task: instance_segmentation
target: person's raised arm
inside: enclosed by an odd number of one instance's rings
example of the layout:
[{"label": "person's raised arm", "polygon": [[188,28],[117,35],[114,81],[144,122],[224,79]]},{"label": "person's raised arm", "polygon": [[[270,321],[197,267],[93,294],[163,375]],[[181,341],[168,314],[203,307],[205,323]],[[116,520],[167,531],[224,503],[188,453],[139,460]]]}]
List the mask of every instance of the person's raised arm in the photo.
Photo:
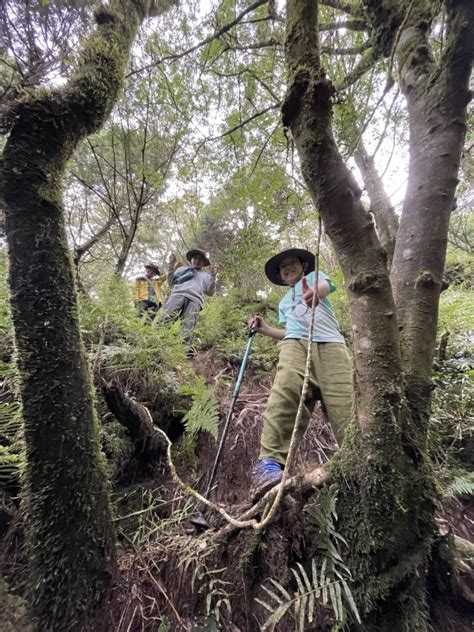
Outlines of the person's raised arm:
[{"label": "person's raised arm", "polygon": [[250,318],[247,322],[247,325],[250,331],[254,331],[275,339],[280,340],[284,338],[286,332],[285,329],[280,329],[269,326],[264,320],[261,316],[255,315]]},{"label": "person's raised arm", "polygon": [[210,274],[211,278],[208,283],[205,292],[208,296],[210,296],[214,295],[216,287],[216,279],[218,272],[219,268],[217,263],[213,263],[210,268]]},{"label": "person's raised arm", "polygon": [[169,287],[173,287],[174,272],[175,272],[174,266],[176,261],[176,256],[172,253],[171,253],[168,260],[167,279]]}]

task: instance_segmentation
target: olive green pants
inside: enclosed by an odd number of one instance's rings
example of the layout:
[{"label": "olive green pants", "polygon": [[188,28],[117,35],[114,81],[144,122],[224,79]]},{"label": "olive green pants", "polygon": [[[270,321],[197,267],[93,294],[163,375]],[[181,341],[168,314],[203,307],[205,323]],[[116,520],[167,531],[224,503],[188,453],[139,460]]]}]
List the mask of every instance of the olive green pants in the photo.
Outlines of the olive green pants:
[{"label": "olive green pants", "polygon": [[[264,425],[261,437],[260,458],[272,458],[281,464],[285,464],[298,408],[304,377],[308,342],[304,340],[289,339],[279,342],[279,358],[276,376],[272,386],[264,418]],[[300,440],[307,426],[316,401],[322,400],[333,430],[339,444],[343,438],[345,428],[352,415],[353,391],[352,373],[349,355],[344,343],[313,343],[310,375],[307,394],[304,402],[301,423],[301,435],[297,438]]]}]

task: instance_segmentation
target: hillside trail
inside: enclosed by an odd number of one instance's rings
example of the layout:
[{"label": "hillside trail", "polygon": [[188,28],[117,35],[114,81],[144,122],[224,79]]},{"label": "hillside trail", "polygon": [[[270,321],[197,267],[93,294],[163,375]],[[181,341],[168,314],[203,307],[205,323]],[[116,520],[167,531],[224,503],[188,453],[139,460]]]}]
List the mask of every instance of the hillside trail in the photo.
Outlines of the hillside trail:
[{"label": "hillside trail", "polygon": [[[263,416],[270,391],[273,375],[263,374],[257,375],[253,372],[251,363],[243,380],[241,390],[234,409],[211,493],[211,499],[226,506],[233,507],[242,503],[247,505],[249,500],[250,476],[252,466],[258,459],[261,432],[263,425]],[[320,404],[316,405],[306,432],[301,441],[289,474],[306,473],[324,464],[330,459],[337,447],[336,441]],[[204,492],[215,457],[218,441],[206,433],[198,441],[197,453],[199,458],[198,491]],[[193,367],[198,374],[205,378],[208,384],[213,385],[226,373],[234,379],[238,369],[230,365],[219,369],[213,366],[211,353],[203,352],[196,355],[191,361]],[[232,399],[233,381],[229,381],[229,386],[216,386],[216,393],[221,405],[221,429]]]}]

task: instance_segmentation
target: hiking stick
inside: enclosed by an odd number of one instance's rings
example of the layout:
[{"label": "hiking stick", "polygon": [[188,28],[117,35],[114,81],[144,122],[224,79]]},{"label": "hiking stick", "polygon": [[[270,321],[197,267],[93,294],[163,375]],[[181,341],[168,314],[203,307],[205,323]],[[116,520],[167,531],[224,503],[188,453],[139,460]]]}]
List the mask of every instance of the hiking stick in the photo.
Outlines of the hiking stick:
[{"label": "hiking stick", "polygon": [[231,404],[224,424],[212,469],[204,495],[207,498],[211,490],[219,463],[223,447],[234,408],[239,394],[244,372],[247,364],[256,331],[251,330],[248,335],[247,345],[242,360],[240,368],[234,388]]}]

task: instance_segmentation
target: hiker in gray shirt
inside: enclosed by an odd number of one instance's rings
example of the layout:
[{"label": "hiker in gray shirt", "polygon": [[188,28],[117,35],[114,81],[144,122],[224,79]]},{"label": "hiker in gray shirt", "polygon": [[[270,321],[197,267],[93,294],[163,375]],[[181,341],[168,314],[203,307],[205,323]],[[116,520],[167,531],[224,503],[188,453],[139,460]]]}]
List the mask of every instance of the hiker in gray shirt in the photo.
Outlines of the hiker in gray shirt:
[{"label": "hiker in gray shirt", "polygon": [[[170,255],[168,263],[168,272],[167,277],[169,285],[172,289],[164,308],[163,319],[170,320],[182,319],[182,332],[185,343],[190,343],[192,332],[197,323],[199,313],[203,306],[204,295],[212,296],[215,292],[216,278],[219,266],[215,263],[211,264],[207,255],[203,250],[193,249],[186,253],[186,258],[191,266],[181,266],[175,269],[176,258],[174,254]],[[209,274],[203,268],[211,265]]]}]

